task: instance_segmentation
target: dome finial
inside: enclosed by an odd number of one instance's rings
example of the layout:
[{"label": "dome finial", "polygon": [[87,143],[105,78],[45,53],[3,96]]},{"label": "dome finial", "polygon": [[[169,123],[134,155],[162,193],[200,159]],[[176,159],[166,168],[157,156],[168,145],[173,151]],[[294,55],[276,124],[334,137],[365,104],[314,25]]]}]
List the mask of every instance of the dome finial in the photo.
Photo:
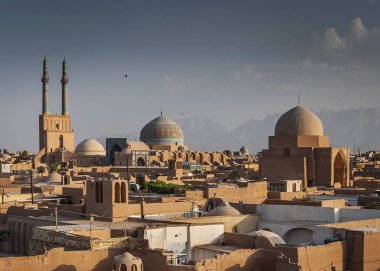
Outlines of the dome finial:
[{"label": "dome finial", "polygon": [[161,108],[161,118],[163,114],[163,110]]},{"label": "dome finial", "polygon": [[298,108],[300,105],[300,95],[299,91],[297,96],[298,100]]}]

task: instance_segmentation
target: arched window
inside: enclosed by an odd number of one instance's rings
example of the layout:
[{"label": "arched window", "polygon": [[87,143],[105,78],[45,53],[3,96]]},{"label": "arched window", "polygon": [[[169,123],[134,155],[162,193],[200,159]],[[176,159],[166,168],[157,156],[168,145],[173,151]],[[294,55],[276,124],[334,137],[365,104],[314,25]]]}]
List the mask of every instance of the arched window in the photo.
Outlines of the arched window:
[{"label": "arched window", "polygon": [[126,184],[127,183],[123,182],[121,184],[121,201],[122,203],[126,203],[127,193]]},{"label": "arched window", "polygon": [[24,223],[23,230],[23,251],[24,253],[22,254],[27,255],[28,253],[28,245],[27,230],[27,223]]},{"label": "arched window", "polygon": [[115,184],[115,201],[116,203],[120,203],[121,199],[121,196],[120,185],[117,181]]},{"label": "arched window", "polygon": [[143,265],[143,264],[142,262],[140,268],[142,269],[139,271],[143,271],[144,270]]},{"label": "arched window", "polygon": [[102,203],[103,203],[103,183],[101,183],[103,182],[99,183],[99,202]]},{"label": "arched window", "polygon": [[145,160],[141,157],[140,156],[137,160],[137,166],[141,166],[139,167],[143,166],[146,166],[146,164]]},{"label": "arched window", "polygon": [[121,264],[120,269],[120,271],[127,271],[127,266],[125,264]]},{"label": "arched window", "polygon": [[137,271],[137,267],[136,264],[134,264],[131,266],[131,270],[133,271]]},{"label": "arched window", "polygon": [[95,182],[95,202],[98,203],[99,201],[99,182]]}]

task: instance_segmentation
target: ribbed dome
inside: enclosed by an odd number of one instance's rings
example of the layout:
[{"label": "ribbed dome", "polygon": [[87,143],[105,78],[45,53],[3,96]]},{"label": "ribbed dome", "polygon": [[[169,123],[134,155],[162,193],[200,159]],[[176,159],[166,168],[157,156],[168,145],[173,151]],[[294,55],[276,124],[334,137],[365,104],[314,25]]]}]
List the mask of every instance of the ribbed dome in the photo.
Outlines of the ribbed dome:
[{"label": "ribbed dome", "polygon": [[240,153],[243,154],[248,154],[249,153],[248,149],[244,146],[243,145],[240,149]]},{"label": "ribbed dome", "polygon": [[298,106],[291,109],[282,115],[277,122],[275,128],[275,136],[323,136],[323,126],[321,121],[318,116],[309,110],[302,107]]},{"label": "ribbed dome", "polygon": [[211,216],[238,216],[242,214],[238,211],[238,210],[233,207],[229,205],[224,205],[226,206],[219,206],[211,210],[208,215]]},{"label": "ribbed dome", "polygon": [[77,145],[75,152],[76,153],[80,155],[94,155],[105,156],[105,150],[102,144],[97,141],[93,139],[86,139]]},{"label": "ribbed dome", "polygon": [[151,121],[142,128],[140,135],[140,140],[144,142],[149,145],[158,144],[170,144],[168,145],[175,144],[182,145],[184,142],[184,138],[182,129],[173,121],[163,116],[159,116]]}]

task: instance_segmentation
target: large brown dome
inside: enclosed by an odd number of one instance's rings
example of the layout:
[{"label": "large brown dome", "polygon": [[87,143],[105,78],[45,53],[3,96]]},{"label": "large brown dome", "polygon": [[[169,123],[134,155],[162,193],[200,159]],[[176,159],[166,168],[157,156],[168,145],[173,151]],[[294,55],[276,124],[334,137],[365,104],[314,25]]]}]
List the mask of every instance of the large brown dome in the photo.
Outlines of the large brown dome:
[{"label": "large brown dome", "polygon": [[298,106],[291,109],[282,115],[277,122],[275,128],[275,136],[323,136],[323,126],[321,121],[318,116],[311,111],[302,107]]}]

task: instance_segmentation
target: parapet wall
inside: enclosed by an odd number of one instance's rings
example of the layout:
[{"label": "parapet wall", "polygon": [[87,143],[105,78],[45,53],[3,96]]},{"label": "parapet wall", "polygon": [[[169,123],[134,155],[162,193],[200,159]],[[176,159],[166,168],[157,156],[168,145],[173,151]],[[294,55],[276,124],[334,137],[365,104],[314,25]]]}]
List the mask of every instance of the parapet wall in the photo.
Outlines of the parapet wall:
[{"label": "parapet wall", "polygon": [[[233,270],[235,271],[256,270],[275,271],[277,270],[276,265],[279,256],[283,256],[280,252],[268,250],[260,249],[256,250],[248,249],[242,250],[237,250],[229,254],[217,255],[212,259],[208,259],[201,261],[197,262],[195,266],[195,270],[200,271],[206,271],[210,270],[217,271]],[[287,271],[296,269],[290,269],[284,268],[280,270]]]},{"label": "parapet wall", "polygon": [[247,187],[237,187],[239,188],[231,187],[223,187],[213,188],[209,187],[206,192],[207,198],[220,198],[224,200],[224,201],[236,203],[242,201],[245,203],[249,203],[260,204],[264,202],[267,197],[267,182],[263,181],[261,182],[252,182],[248,183]]},{"label": "parapet wall", "polygon": [[[193,210],[194,204],[190,202],[171,202],[167,203],[144,203],[143,205],[143,209],[144,215],[162,214],[169,213],[173,213],[188,212]],[[141,215],[141,204],[128,204],[128,211],[127,209],[128,216],[135,215]]]},{"label": "parapet wall", "polygon": [[87,270],[98,271],[111,270],[113,259],[116,256],[121,254],[126,250],[120,249],[115,249],[96,251],[65,251],[64,248],[55,248],[51,250],[44,252],[44,255],[20,257],[8,257],[0,258],[0,270],[3,271],[26,270],[31,271],[67,270]]}]

